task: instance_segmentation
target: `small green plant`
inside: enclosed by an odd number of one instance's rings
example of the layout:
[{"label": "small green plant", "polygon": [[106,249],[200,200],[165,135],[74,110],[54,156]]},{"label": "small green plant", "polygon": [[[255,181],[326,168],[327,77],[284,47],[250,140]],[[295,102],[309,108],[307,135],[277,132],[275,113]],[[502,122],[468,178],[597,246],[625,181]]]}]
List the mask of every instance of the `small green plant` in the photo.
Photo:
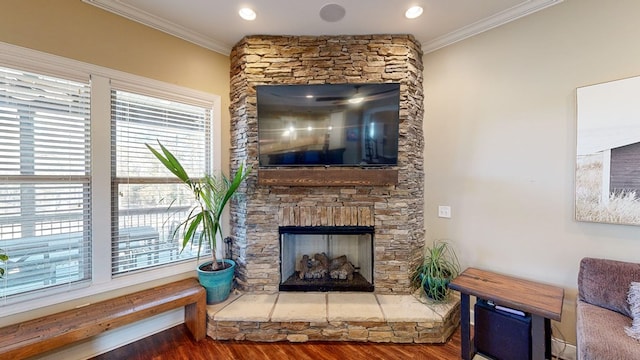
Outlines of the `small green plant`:
[{"label": "small green plant", "polygon": [[460,273],[459,261],[455,253],[448,243],[444,241],[435,241],[432,246],[424,248],[424,253],[421,261],[414,270],[412,276],[412,283],[417,288],[421,288],[428,297],[436,301],[444,301],[449,293],[448,283]]},{"label": "small green plant", "polygon": [[160,152],[146,143],[147,148],[154,154],[156,158],[186,186],[190,189],[196,204],[187,216],[174,231],[173,236],[175,236],[182,230],[182,250],[194,240],[198,247],[198,259],[200,256],[203,245],[208,244],[211,250],[212,262],[212,270],[218,270],[221,265],[216,256],[217,237],[223,235],[220,222],[225,206],[248,175],[251,168],[241,164],[231,180],[221,173],[217,176],[208,174],[199,179],[191,178],[176,157],[158,141]]},{"label": "small green plant", "polygon": [[9,259],[3,249],[0,249],[0,278],[2,278],[4,276],[5,270],[4,266],[8,260]]}]

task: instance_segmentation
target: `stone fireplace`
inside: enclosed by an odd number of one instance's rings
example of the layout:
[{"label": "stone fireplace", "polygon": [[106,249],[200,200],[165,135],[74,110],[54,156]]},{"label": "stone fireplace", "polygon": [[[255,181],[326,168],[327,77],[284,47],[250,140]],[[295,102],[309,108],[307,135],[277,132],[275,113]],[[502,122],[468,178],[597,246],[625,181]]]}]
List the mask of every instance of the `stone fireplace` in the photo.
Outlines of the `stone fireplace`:
[{"label": "stone fireplace", "polygon": [[[284,279],[291,275],[282,273],[281,269],[291,272],[290,255],[282,256],[281,238],[287,229],[305,230],[307,236],[319,229],[323,229],[329,243],[332,236],[355,229],[370,233],[371,243],[355,242],[353,246],[370,247],[370,260],[361,260],[357,253],[359,273],[365,271],[372,290],[378,294],[407,294],[411,292],[409,273],[424,244],[423,196],[423,139],[422,126],[423,112],[422,55],[419,43],[411,35],[368,35],[364,36],[301,37],[285,36],[249,36],[240,41],[231,51],[231,163],[233,171],[244,161],[254,169],[243,187],[244,199],[232,202],[231,215],[234,260],[238,263],[236,278],[241,291],[256,293],[270,293],[279,291]],[[288,169],[284,168],[258,168],[258,132],[255,85],[274,84],[378,83],[400,82],[400,111],[398,165],[376,169],[317,167]],[[286,257],[288,265],[282,264]]]}]

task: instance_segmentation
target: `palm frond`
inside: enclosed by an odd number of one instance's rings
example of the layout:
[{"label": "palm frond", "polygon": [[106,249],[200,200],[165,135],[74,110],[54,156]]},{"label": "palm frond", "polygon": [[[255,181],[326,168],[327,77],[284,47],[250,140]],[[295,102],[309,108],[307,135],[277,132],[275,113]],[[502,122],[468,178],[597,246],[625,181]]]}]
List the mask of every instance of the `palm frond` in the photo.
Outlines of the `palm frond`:
[{"label": "palm frond", "polygon": [[187,185],[191,183],[189,176],[182,165],[174,155],[158,141],[158,143],[163,153],[161,153],[149,145],[150,144],[145,144],[146,146],[154,155],[166,168]]},{"label": "palm frond", "polygon": [[220,221],[226,205],[235,194],[241,184],[247,177],[251,169],[242,162],[231,181],[222,172],[219,176],[205,175],[202,179],[196,180],[190,178],[178,159],[165,147],[158,141],[161,152],[146,144],[147,147],[161,163],[190,189],[196,203],[185,220],[183,220],[173,234],[178,234],[180,229],[184,232],[182,238],[182,251],[189,244],[197,243],[199,259],[204,244],[208,244],[212,252],[213,268],[217,267],[216,251],[217,237],[222,235],[222,229]]}]

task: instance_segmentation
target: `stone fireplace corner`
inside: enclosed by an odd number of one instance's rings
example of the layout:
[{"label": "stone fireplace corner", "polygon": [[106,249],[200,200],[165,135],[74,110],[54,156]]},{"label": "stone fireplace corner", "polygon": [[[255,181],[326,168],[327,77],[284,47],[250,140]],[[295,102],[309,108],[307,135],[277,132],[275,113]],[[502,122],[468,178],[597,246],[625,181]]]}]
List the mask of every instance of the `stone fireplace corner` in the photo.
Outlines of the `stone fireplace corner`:
[{"label": "stone fireplace corner", "polygon": [[[255,293],[274,293],[278,291],[280,279],[279,228],[285,226],[309,227],[320,226],[369,226],[374,228],[373,261],[373,279],[376,294],[411,294],[409,273],[424,244],[423,194],[423,136],[422,129],[423,111],[422,56],[420,45],[411,35],[364,35],[360,36],[313,37],[275,36],[249,36],[241,40],[231,51],[231,164],[234,171],[242,161],[252,166],[254,170],[244,185],[244,200],[231,204],[231,220],[233,239],[233,254],[238,266],[236,277],[240,291]],[[258,184],[261,171],[258,165],[258,131],[255,86],[269,84],[360,83],[379,83],[395,82],[400,84],[400,112],[398,165],[390,169],[397,172],[397,183],[390,185],[316,184],[312,186],[270,185]],[[298,171],[322,176],[324,168],[305,168]],[[368,175],[375,178],[376,174],[374,168]],[[349,169],[331,169],[335,171],[349,171]]]}]

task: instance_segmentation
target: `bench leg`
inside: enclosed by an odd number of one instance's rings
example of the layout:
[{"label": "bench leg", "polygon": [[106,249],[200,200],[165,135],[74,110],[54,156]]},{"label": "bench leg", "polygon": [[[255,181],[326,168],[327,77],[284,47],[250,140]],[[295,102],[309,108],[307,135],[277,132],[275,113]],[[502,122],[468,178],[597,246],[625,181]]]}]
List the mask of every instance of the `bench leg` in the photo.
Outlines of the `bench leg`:
[{"label": "bench leg", "polygon": [[206,301],[204,297],[201,301],[189,304],[185,306],[185,323],[187,327],[196,341],[200,341],[206,337]]}]

